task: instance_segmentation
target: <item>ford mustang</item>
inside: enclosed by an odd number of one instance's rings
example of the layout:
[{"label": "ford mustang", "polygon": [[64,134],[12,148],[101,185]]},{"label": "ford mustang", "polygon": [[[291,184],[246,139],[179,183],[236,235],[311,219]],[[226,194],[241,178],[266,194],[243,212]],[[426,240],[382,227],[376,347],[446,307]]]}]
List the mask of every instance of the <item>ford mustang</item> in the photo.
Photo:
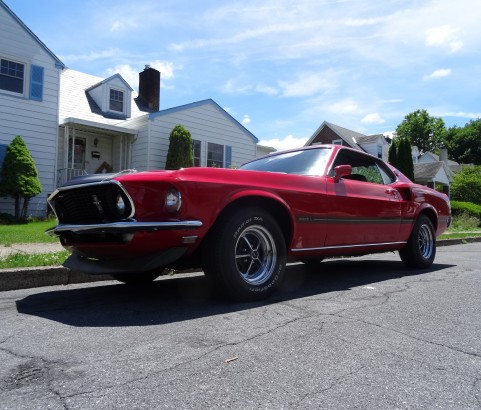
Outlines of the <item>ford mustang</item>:
[{"label": "ford mustang", "polygon": [[430,188],[413,183],[399,171],[380,159],[363,152],[337,145],[319,145],[280,152],[248,162],[238,169],[192,168],[143,172],[127,171],[112,175],[98,174],[75,178],[56,190],[49,198],[49,203],[58,220],[58,225],[46,232],[59,238],[62,245],[72,253],[63,266],[92,274],[108,274],[125,283],[134,283],[154,280],[165,267],[176,269],[201,267],[216,289],[228,297],[239,300],[261,299],[269,295],[281,284],[288,260],[313,264],[327,257],[359,255],[397,250],[403,263],[411,268],[427,268],[433,263],[436,251],[436,238],[451,224],[450,206],[448,196]]}]

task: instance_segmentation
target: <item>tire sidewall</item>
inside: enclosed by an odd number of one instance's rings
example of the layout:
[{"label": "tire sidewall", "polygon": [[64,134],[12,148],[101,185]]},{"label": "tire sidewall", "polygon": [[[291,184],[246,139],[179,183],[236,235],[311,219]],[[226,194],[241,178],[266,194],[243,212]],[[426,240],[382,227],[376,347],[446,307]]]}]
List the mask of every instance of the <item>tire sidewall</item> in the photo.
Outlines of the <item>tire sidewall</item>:
[{"label": "tire sidewall", "polygon": [[[424,215],[420,215],[415,224],[411,235],[407,245],[404,249],[400,250],[400,254],[401,258],[406,265],[413,268],[426,268],[432,265],[435,258],[436,250],[436,239],[433,225],[430,219]],[[425,258],[422,254],[419,245],[419,239],[420,231],[425,225],[429,230],[433,240],[432,247],[432,251],[429,257]]]},{"label": "tire sidewall", "polygon": [[[232,297],[244,299],[261,299],[272,293],[278,286],[284,275],[286,260],[286,244],[282,233],[276,221],[266,212],[260,209],[254,208],[248,208],[248,209],[236,212],[224,220],[218,232],[218,265],[219,263],[217,276],[221,281],[223,286]],[[269,232],[272,237],[274,243],[276,256],[272,273],[266,281],[258,285],[251,284],[244,280],[238,270],[235,259],[236,245],[239,238],[246,230],[255,226],[260,226]]]}]

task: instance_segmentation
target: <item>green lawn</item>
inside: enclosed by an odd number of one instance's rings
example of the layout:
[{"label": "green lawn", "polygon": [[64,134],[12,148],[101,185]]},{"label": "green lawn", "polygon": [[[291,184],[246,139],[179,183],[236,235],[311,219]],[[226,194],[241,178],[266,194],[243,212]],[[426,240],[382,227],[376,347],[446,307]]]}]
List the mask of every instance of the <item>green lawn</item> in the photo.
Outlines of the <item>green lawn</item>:
[{"label": "green lawn", "polygon": [[52,238],[44,233],[46,230],[56,225],[56,219],[51,219],[51,220],[36,222],[31,222],[27,224],[0,225],[0,245],[4,245],[8,246],[17,243],[47,243],[58,242],[58,238]]}]

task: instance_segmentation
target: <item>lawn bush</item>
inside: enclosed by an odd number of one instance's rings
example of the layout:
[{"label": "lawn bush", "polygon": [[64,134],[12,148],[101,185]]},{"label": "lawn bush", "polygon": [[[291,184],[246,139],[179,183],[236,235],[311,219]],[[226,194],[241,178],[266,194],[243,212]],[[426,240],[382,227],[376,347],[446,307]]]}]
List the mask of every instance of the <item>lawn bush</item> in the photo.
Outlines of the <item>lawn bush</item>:
[{"label": "lawn bush", "polygon": [[451,208],[453,219],[453,224],[451,229],[456,230],[470,230],[479,228],[481,225],[481,206],[470,202],[451,201]]}]

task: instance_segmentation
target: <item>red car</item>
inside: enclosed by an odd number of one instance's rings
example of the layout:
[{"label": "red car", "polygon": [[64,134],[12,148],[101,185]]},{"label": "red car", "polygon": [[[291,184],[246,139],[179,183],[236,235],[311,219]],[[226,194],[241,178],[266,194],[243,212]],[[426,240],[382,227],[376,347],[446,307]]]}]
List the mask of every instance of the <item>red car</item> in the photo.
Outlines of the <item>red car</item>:
[{"label": "red car", "polygon": [[248,162],[236,170],[213,168],[187,168],[174,171],[126,172],[114,175],[92,175],[73,180],[56,190],[48,199],[60,223],[46,233],[60,237],[61,244],[73,253],[63,264],[72,269],[93,274],[109,273],[122,282],[132,283],[156,279],[163,267],[175,268],[202,267],[206,275],[219,290],[229,297],[242,300],[263,298],[275,290],[282,280],[287,261],[317,262],[326,257],[356,255],[397,250],[406,266],[424,269],[432,264],[436,253],[436,239],[450,224],[450,204],[447,196],[427,187],[415,184],[394,168],[377,158],[357,150],[335,145],[320,145],[277,153]]}]

